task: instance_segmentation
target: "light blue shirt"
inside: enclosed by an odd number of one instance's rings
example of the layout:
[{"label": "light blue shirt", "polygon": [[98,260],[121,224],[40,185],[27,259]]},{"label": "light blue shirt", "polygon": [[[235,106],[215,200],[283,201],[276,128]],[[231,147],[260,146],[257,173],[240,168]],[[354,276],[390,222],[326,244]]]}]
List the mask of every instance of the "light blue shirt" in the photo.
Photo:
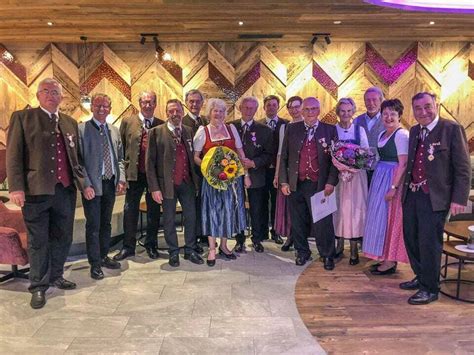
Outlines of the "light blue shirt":
[{"label": "light blue shirt", "polygon": [[[109,145],[109,150],[110,158],[112,163],[111,165],[113,174],[116,175],[114,164],[114,159],[112,147],[112,143],[110,137],[108,133],[108,128],[107,123],[104,123],[104,134],[106,135]],[[97,120],[93,117],[92,118],[92,119],[96,125],[100,128],[102,124],[102,123]],[[105,173],[105,166],[104,161],[103,159],[102,166],[102,175],[106,174]]]},{"label": "light blue shirt", "polygon": [[365,117],[365,118],[369,131],[372,130],[373,127],[376,122],[381,119],[381,112],[379,112],[372,118],[370,118],[366,112]]}]

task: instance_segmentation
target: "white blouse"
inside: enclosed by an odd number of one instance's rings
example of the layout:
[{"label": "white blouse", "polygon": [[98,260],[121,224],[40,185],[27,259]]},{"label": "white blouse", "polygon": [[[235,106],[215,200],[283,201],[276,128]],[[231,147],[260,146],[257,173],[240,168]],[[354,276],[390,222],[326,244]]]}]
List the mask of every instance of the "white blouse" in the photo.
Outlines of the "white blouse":
[{"label": "white blouse", "polygon": [[[231,138],[231,135],[227,128],[228,126],[232,130],[232,134],[234,138],[236,148],[238,149],[242,148],[242,143],[239,135],[237,130],[233,124],[225,125],[226,129],[227,136],[223,138],[222,137],[214,138],[212,129],[209,129],[209,134],[211,142],[220,141]],[[197,131],[194,137],[193,144],[195,151],[201,152],[206,142],[206,135],[204,126],[200,126]],[[205,126],[208,127],[210,126]]]},{"label": "white blouse", "polygon": [[405,129],[402,128],[397,131],[396,131],[390,135],[390,136],[383,139],[380,139],[382,135],[385,132],[380,132],[378,139],[378,147],[380,148],[384,147],[393,134],[397,134],[395,136],[395,143],[397,151],[397,155],[406,155],[408,154],[409,142],[409,132]]},{"label": "white blouse", "polygon": [[[351,140],[355,140],[355,127],[357,127],[353,124],[347,129],[342,127],[338,124],[336,124],[336,127],[339,140],[345,140],[343,141]],[[369,146],[367,135],[365,129],[361,126],[359,126],[360,132],[360,146],[363,148],[368,148]]]}]

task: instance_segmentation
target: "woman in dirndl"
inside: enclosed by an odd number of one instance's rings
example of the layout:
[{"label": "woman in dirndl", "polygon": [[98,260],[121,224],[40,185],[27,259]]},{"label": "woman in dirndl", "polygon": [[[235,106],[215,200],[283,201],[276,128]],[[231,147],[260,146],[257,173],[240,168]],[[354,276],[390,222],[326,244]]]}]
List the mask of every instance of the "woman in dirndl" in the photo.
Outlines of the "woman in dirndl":
[{"label": "woman in dirndl", "polygon": [[[238,233],[246,228],[246,219],[244,203],[244,181],[246,186],[250,186],[250,179],[246,171],[244,178],[238,178],[234,186],[224,190],[219,190],[211,186],[204,177],[202,184],[201,194],[202,208],[202,223],[203,235],[209,235],[209,252],[206,264],[211,267],[215,265],[216,253],[216,238],[220,238],[219,254],[230,261],[237,258],[229,249],[227,245],[227,239]],[[204,155],[212,148],[218,146],[224,146],[235,151],[241,160],[245,158],[240,137],[234,126],[225,124],[227,108],[225,102],[220,99],[209,99],[206,108],[206,115],[209,119],[209,124],[205,126],[200,126],[194,137],[194,159],[196,164],[200,166]]]}]

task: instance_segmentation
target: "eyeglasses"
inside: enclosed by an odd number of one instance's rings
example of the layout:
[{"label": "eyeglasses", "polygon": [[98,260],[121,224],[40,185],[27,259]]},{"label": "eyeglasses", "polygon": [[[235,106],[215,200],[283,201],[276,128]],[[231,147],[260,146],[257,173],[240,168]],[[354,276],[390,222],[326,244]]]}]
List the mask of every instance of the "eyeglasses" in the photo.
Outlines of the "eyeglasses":
[{"label": "eyeglasses", "polygon": [[104,108],[102,109],[108,110],[112,107],[108,105],[91,105],[94,107],[99,109]]},{"label": "eyeglasses", "polygon": [[53,97],[57,97],[61,95],[61,93],[59,91],[55,90],[51,90],[51,91],[47,89],[44,89],[37,92],[45,95],[49,95]]}]

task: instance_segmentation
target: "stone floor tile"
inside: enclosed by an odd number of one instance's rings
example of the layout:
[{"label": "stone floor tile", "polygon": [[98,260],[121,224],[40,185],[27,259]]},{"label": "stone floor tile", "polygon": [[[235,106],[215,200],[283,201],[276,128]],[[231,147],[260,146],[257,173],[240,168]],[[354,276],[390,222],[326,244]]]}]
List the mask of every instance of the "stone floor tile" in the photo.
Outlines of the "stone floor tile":
[{"label": "stone floor tile", "polygon": [[73,338],[63,338],[59,339],[49,338],[42,339],[38,338],[22,337],[10,337],[6,338],[4,332],[0,331],[1,336],[0,339],[0,354],[22,354],[49,355],[64,354],[64,353],[73,340]]},{"label": "stone floor tile", "polygon": [[262,355],[286,354],[303,355],[313,355],[326,354],[326,353],[313,338],[301,338],[280,336],[282,337],[254,337],[255,350],[255,354]]},{"label": "stone floor tile", "polygon": [[296,336],[294,326],[291,318],[287,317],[212,317],[211,322],[211,326],[210,337],[243,337],[266,336],[285,336],[294,337]]},{"label": "stone floor tile", "polygon": [[113,315],[140,316],[145,316],[156,313],[157,317],[164,316],[191,316],[194,304],[194,299],[188,299],[180,297],[164,299],[159,298],[158,295],[146,295],[141,297],[131,298],[121,303]]},{"label": "stone floor tile", "polygon": [[168,337],[164,339],[161,349],[160,355],[174,355],[172,354],[187,355],[195,354],[204,355],[230,354],[249,355],[253,355],[254,351],[253,338],[240,338],[232,337],[224,338],[220,337],[200,338],[190,338]]},{"label": "stone floor tile", "polygon": [[266,317],[272,315],[270,305],[266,300],[261,301],[259,300],[253,300],[249,298],[241,299],[236,298],[226,299],[218,299],[211,297],[201,298],[196,299],[193,311],[193,316],[200,316],[227,317],[231,316],[242,317],[248,316],[249,317]]},{"label": "stone floor tile", "polygon": [[175,337],[209,337],[210,317],[199,317],[195,316],[191,317],[187,316],[177,317],[164,317],[158,314],[154,317],[136,317],[132,316],[125,328],[123,336],[132,338],[139,337],[166,337],[170,336]]},{"label": "stone floor tile", "polygon": [[150,355],[159,353],[163,341],[163,337],[149,338],[141,338],[137,337],[135,338],[121,338],[117,339],[107,338],[76,338],[68,348],[65,354],[72,355],[80,355],[84,354],[91,355],[99,354],[103,355],[108,354],[131,354]]}]

